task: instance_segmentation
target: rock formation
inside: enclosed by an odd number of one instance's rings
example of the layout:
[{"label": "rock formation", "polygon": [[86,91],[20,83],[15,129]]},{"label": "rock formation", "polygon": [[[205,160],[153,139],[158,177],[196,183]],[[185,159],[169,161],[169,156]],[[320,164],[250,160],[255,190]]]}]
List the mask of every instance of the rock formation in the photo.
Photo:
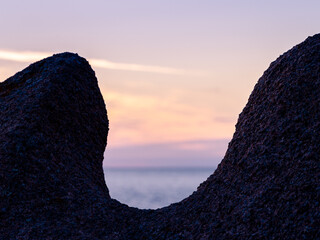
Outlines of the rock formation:
[{"label": "rock formation", "polygon": [[278,58],[260,78],[239,118],[234,135],[224,158],[216,170],[191,196],[180,202],[158,210],[141,210],[124,205],[110,198],[103,176],[102,163],[108,130],[108,121],[104,103],[93,71],[86,60],[74,54],[68,53],[58,54],[34,64],[0,84],[0,215],[1,219],[0,238],[5,239],[320,239],[320,233],[320,159],[320,33],[307,39]]}]

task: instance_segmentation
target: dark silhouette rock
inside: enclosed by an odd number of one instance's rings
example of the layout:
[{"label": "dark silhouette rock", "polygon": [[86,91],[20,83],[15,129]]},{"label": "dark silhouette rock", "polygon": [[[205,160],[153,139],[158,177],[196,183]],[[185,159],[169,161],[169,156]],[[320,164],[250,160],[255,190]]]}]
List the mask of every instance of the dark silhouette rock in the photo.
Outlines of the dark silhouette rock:
[{"label": "dark silhouette rock", "polygon": [[307,39],[278,58],[260,78],[239,118],[234,135],[224,158],[216,170],[191,196],[180,202],[158,210],[141,210],[129,207],[111,199],[105,185],[101,166],[108,130],[108,121],[104,104],[93,71],[84,59],[69,53],[59,54],[36,63],[0,84],[0,132],[0,180],[1,194],[0,211],[1,221],[0,238],[7,239],[320,239],[320,178],[320,33]]},{"label": "dark silhouette rock", "polygon": [[72,217],[73,212],[85,211],[85,208],[94,207],[96,199],[103,198],[110,198],[103,178],[102,161],[108,133],[108,121],[104,103],[94,73],[85,59],[81,58],[74,54],[65,53],[59,54],[31,65],[23,71],[8,79],[0,85],[0,153],[1,167],[0,172],[1,200],[0,204],[1,228],[3,239],[28,238],[31,229],[41,230],[47,220],[53,225],[61,223]]}]

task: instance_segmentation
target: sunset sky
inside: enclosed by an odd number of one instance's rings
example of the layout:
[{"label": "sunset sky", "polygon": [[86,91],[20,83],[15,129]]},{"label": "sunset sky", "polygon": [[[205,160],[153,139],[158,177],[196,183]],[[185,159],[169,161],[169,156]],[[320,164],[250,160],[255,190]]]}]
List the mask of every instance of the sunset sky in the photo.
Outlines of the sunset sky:
[{"label": "sunset sky", "polygon": [[31,63],[56,53],[67,51],[74,52],[86,58],[96,72],[100,88],[106,103],[110,122],[110,129],[104,165],[116,167],[155,166],[216,166],[222,158],[234,131],[237,119],[257,81],[272,61],[280,55],[309,36],[320,32],[320,1],[312,0],[225,1],[205,0],[194,1],[188,0],[179,1],[159,0],[110,1],[106,0],[78,1],[65,0],[47,1],[21,1],[1,1],[0,16],[0,82],[26,67]]}]

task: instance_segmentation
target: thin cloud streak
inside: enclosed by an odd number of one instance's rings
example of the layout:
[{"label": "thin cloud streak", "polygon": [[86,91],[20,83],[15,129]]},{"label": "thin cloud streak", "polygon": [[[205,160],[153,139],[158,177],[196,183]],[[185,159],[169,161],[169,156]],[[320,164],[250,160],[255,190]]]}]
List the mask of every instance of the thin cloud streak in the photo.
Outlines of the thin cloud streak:
[{"label": "thin cloud streak", "polygon": [[[87,59],[93,67],[99,68],[116,70],[131,71],[144,72],[164,74],[175,75],[205,75],[200,72],[194,72],[181,69],[157,66],[153,66],[136,64],[122,63],[118,63],[110,61],[103,59]],[[20,51],[22,52],[16,51],[0,50],[0,59],[5,60],[17,62],[25,62],[27,63],[37,61],[50,56],[54,54],[47,52]]]},{"label": "thin cloud streak", "polygon": [[7,60],[17,62],[32,62],[40,60],[49,56],[53,54],[49,53],[41,52],[36,52],[26,51],[20,52],[14,51],[0,50],[0,59],[3,60]]},{"label": "thin cloud streak", "polygon": [[108,69],[120,70],[135,71],[142,72],[159,73],[163,74],[180,75],[184,75],[188,74],[188,72],[184,70],[172,68],[156,66],[152,66],[133,64],[121,63],[117,63],[105,60],[97,59],[89,59],[90,62],[93,66]]}]

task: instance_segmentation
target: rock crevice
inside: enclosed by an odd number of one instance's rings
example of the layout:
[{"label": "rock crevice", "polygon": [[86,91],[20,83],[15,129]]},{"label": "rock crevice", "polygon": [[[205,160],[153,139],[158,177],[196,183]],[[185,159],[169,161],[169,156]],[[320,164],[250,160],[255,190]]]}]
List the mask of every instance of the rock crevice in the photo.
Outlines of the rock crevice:
[{"label": "rock crevice", "polygon": [[111,199],[103,177],[102,163],[108,132],[108,120],[104,102],[94,73],[87,61],[75,54],[67,53],[58,54],[34,64],[0,84],[0,211],[1,221],[0,238],[5,239],[315,239],[320,238],[319,228],[320,168],[320,33],[291,49],[274,61],[259,80],[239,118],[234,135],[223,160],[216,170],[191,196],[180,202],[158,210],[141,210],[129,207]]}]

